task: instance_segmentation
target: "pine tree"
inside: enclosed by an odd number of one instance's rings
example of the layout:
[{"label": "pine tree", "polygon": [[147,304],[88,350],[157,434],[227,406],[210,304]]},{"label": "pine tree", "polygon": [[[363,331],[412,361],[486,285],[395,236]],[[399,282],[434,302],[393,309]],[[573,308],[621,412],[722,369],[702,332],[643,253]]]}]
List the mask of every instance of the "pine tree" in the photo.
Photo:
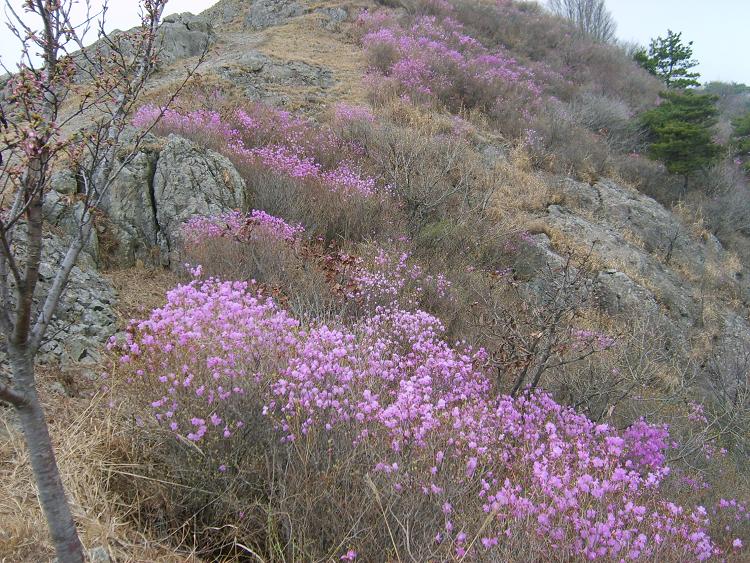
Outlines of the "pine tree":
[{"label": "pine tree", "polygon": [[722,152],[722,147],[712,139],[711,129],[717,122],[716,96],[696,93],[692,91],[680,92],[671,91],[662,94],[663,102],[657,107],[643,114],[642,120],[649,133],[650,139],[649,155],[653,158],[662,161],[670,173],[682,175],[684,179],[684,189],[687,189],[689,177],[695,172],[705,168],[716,161]]},{"label": "pine tree", "polygon": [[735,157],[739,159],[743,162],[743,167],[745,171],[750,173],[750,160],[747,158],[750,157],[750,110],[748,112],[732,121],[733,129],[734,127],[732,138],[732,146]]},{"label": "pine tree", "polygon": [[675,33],[668,29],[667,38],[658,37],[652,40],[648,51],[642,49],[635,54],[635,61],[649,72],[663,80],[669,89],[681,89],[699,85],[697,79],[701,75],[696,72],[688,72],[692,68],[697,66],[698,62],[691,58],[693,41],[683,44],[681,38],[682,33]]}]

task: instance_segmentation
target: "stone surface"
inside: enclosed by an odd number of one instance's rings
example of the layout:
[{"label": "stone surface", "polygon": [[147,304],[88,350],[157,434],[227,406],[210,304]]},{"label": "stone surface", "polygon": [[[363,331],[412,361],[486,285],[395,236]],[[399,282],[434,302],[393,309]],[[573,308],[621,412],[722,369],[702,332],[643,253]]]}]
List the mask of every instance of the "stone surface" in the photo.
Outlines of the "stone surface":
[{"label": "stone surface", "polygon": [[640,312],[657,313],[659,308],[652,293],[636,283],[624,273],[614,270],[603,270],[596,276],[595,294],[597,303],[601,309],[613,315],[622,314],[632,314]]},{"label": "stone surface", "polygon": [[[57,191],[46,192],[43,204],[43,212],[48,225],[58,229],[67,241],[77,234],[79,225],[85,209],[84,203],[76,200],[67,195],[62,195]],[[88,254],[94,262],[98,263],[100,254],[99,249],[98,235],[96,231],[92,231],[89,240],[83,251]]]},{"label": "stone surface", "polygon": [[77,182],[75,176],[71,170],[64,170],[53,173],[50,180],[50,184],[53,190],[64,195],[71,195],[77,192]]},{"label": "stone surface", "polygon": [[323,15],[323,19],[321,24],[324,28],[332,31],[336,31],[340,29],[340,24],[346,20],[348,16],[348,12],[344,8],[336,7],[323,7],[315,10],[315,13]]},{"label": "stone surface", "polygon": [[242,54],[233,61],[223,64],[219,70],[220,75],[237,87],[242,88],[247,98],[253,100],[261,100],[272,103],[280,102],[278,93],[268,86],[310,86],[323,89],[330,88],[334,83],[333,75],[328,69],[301,61],[281,61],[254,50]]},{"label": "stone surface", "polygon": [[160,150],[160,143],[152,136],[148,136],[133,159],[122,169],[102,202],[102,208],[109,218],[108,235],[113,242],[112,257],[114,262],[122,266],[130,266],[138,260],[150,262],[158,252],[157,227],[153,207],[152,185]]},{"label": "stone surface", "polygon": [[257,30],[279,25],[291,18],[299,16],[305,13],[305,9],[299,3],[294,0],[254,0],[251,5],[246,15],[244,24],[246,28],[250,29]]},{"label": "stone surface", "polygon": [[213,215],[232,209],[244,209],[245,186],[244,181],[228,159],[212,151],[201,148],[190,141],[174,135],[170,135],[164,148],[160,153],[154,177],[153,187],[155,210],[155,216],[158,232],[157,240],[162,250],[168,253],[176,249],[180,238],[181,225],[193,215]]},{"label": "stone surface", "polygon": [[[114,333],[116,326],[116,316],[113,309],[116,302],[116,294],[110,283],[95,270],[95,266],[84,258],[72,270],[67,288],[63,295],[54,319],[49,328],[47,335],[47,342],[42,349],[42,358],[47,360],[54,359],[61,359],[63,363],[95,363],[101,359],[100,347]],[[39,298],[43,296],[53,280],[66,247],[62,239],[50,235],[45,238],[45,253],[40,273]]]},{"label": "stone surface", "polygon": [[[96,265],[90,255],[83,252],[70,274],[69,281],[45,336],[38,358],[40,362],[60,361],[64,364],[95,363],[101,360],[101,347],[115,331],[117,318],[114,309],[116,294],[111,284],[96,271]],[[64,238],[51,232],[44,232],[42,260],[34,300],[36,310],[40,310],[69,245]],[[17,236],[16,247],[20,257],[24,256],[25,243],[22,236]]]},{"label": "stone surface", "polygon": [[165,17],[159,33],[160,55],[159,59],[161,64],[168,64],[177,60],[190,57],[199,56],[215,42],[215,36],[211,23],[203,18],[189,13],[175,14]]},{"label": "stone surface", "polygon": [[548,209],[547,223],[563,235],[566,240],[575,241],[578,245],[587,250],[593,248],[593,254],[598,257],[607,265],[615,269],[626,272],[631,278],[635,276],[637,283],[645,285],[670,312],[675,318],[682,319],[688,324],[698,313],[698,307],[692,296],[692,288],[671,269],[667,267],[653,255],[631,242],[617,230],[608,225],[575,214],[568,209],[553,204]]},{"label": "stone surface", "polygon": [[158,142],[152,138],[147,139],[137,154],[123,169],[107,195],[103,207],[111,224],[110,235],[115,239],[114,262],[119,266],[129,266],[137,262],[170,264],[171,252],[177,248],[182,223],[194,215],[213,215],[232,209],[244,208],[245,182],[228,159],[181,137],[170,135],[167,139]]}]

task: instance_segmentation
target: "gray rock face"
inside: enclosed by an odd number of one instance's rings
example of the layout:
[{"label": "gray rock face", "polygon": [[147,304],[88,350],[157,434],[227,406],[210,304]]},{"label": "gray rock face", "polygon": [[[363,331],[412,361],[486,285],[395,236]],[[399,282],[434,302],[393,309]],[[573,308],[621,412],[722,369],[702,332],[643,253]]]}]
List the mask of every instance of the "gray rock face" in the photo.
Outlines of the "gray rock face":
[{"label": "gray rock face", "polygon": [[181,137],[171,135],[159,145],[154,138],[148,139],[134,159],[124,168],[108,193],[103,206],[112,225],[111,235],[116,241],[114,261],[120,266],[130,266],[138,260],[151,263],[156,262],[166,265],[170,263],[172,253],[178,246],[182,223],[194,215],[211,215],[234,209],[244,208],[245,185],[242,178],[228,159]]},{"label": "gray rock face", "polygon": [[50,179],[50,184],[53,190],[64,195],[70,195],[75,194],[78,188],[75,176],[70,170],[63,170],[53,174]]},{"label": "gray rock face", "polygon": [[636,283],[624,273],[614,270],[606,270],[599,273],[596,278],[595,294],[598,306],[608,313],[615,315],[641,313],[655,314],[660,310],[652,293]]},{"label": "gray rock face", "polygon": [[299,16],[305,13],[305,9],[300,4],[294,0],[254,0],[251,5],[245,18],[245,27],[251,29],[257,30],[282,24],[288,19]]},{"label": "gray rock face", "polygon": [[158,231],[157,240],[161,248],[167,252],[174,250],[179,244],[181,225],[193,215],[215,215],[231,209],[244,208],[245,185],[242,178],[228,159],[212,151],[201,148],[194,143],[174,135],[169,135],[166,145],[160,153],[154,177],[153,187],[155,210],[155,218]]},{"label": "gray rock face", "polygon": [[[43,213],[48,224],[60,230],[67,237],[71,237],[76,234],[85,208],[83,202],[67,199],[71,196],[62,195],[54,190],[46,193],[43,205]],[[92,232],[84,251],[97,263],[99,259],[99,250],[98,237],[96,232]]]},{"label": "gray rock face", "polygon": [[215,37],[212,26],[207,20],[189,13],[181,13],[165,17],[159,33],[160,51],[160,62],[164,64],[185,58],[201,55],[215,41]]},{"label": "gray rock face", "polygon": [[[116,316],[113,309],[117,297],[111,284],[96,271],[96,264],[89,254],[82,252],[77,265],[72,269],[67,287],[62,296],[56,312],[46,334],[46,340],[41,348],[38,359],[43,362],[59,360],[64,364],[92,364],[101,360],[100,348],[116,330]],[[42,261],[34,300],[37,310],[41,307],[69,245],[64,238],[50,232],[45,232],[43,242]],[[20,256],[24,254],[24,240],[20,235],[15,242]],[[3,357],[2,342],[0,342],[0,361]]]},{"label": "gray rock face", "polygon": [[334,7],[317,8],[314,12],[323,15],[322,27],[329,30],[334,31],[338,30],[340,28],[340,24],[346,20],[348,16],[348,12],[344,8]]},{"label": "gray rock face", "polygon": [[102,207],[110,220],[108,237],[113,240],[113,259],[118,265],[127,266],[134,264],[136,260],[149,261],[158,253],[157,228],[153,205],[152,189],[154,176],[159,155],[157,140],[152,136],[146,138],[140,151],[130,163],[123,168],[102,202]]},{"label": "gray rock face", "polygon": [[552,227],[564,234],[568,240],[574,240],[587,248],[593,247],[593,253],[615,269],[628,272],[632,276],[637,274],[637,281],[650,289],[675,318],[684,320],[687,324],[697,313],[697,305],[693,299],[691,288],[678,276],[653,256],[627,239],[617,230],[607,225],[587,219],[559,206],[550,206],[546,220]]},{"label": "gray rock face", "polygon": [[[65,363],[97,363],[101,358],[99,349],[115,331],[117,318],[113,310],[116,299],[116,294],[110,283],[95,270],[95,265],[84,257],[72,271],[68,286],[63,295],[56,314],[47,334],[48,341],[42,349],[42,359],[50,360],[59,358]],[[65,243],[59,237],[47,236],[45,242],[46,250],[40,275],[40,291],[45,291],[51,284],[57,272],[56,265],[60,263],[66,249]]]},{"label": "gray rock face", "polygon": [[262,100],[273,103],[284,101],[276,99],[278,95],[273,93],[273,88],[269,89],[268,86],[311,86],[324,89],[332,87],[335,81],[330,70],[300,61],[279,61],[257,51],[250,51],[237,58],[236,62],[224,64],[218,71],[221,76],[244,90],[246,97],[252,100]]}]

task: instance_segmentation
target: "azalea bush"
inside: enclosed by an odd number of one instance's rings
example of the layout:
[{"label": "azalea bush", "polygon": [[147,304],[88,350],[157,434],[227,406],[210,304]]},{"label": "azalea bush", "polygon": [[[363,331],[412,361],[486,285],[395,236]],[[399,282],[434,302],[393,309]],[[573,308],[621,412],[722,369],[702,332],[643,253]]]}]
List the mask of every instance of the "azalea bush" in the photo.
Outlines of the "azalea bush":
[{"label": "azalea bush", "polygon": [[[149,128],[161,114],[162,119],[152,131],[162,135],[174,133],[193,139],[229,157],[246,180],[249,192],[248,196],[253,206],[292,222],[305,224],[311,232],[330,238],[338,237],[360,239],[395,230],[399,220],[398,206],[391,196],[390,187],[381,179],[368,174],[363,164],[361,145],[337,135],[331,127],[318,126],[307,120],[262,104],[255,104],[243,109],[234,109],[223,114],[215,111],[197,110],[180,112],[149,105],[139,109],[133,119],[135,126]],[[349,122],[360,120],[364,114],[360,109],[359,114],[346,117]]]},{"label": "azalea bush", "polygon": [[362,31],[362,44],[372,71],[368,81],[374,95],[382,97],[405,94],[418,100],[439,102],[453,111],[464,108],[477,108],[492,113],[518,112],[520,117],[528,119],[531,111],[543,98],[544,88],[535,75],[540,71],[521,63],[500,47],[491,51],[466,32],[462,24],[452,17],[452,9],[447,2],[438,15],[424,15],[401,21],[383,14],[364,12],[357,22]]},{"label": "azalea bush", "polygon": [[[177,505],[212,523],[205,531],[207,540],[232,535],[234,542],[279,558],[371,560],[414,556],[417,560],[476,559],[480,560],[589,558],[669,561],[702,560],[736,551],[743,540],[716,543],[707,532],[713,514],[704,507],[681,505],[664,493],[672,471],[666,461],[672,445],[667,428],[638,419],[622,432],[606,423],[595,423],[540,391],[510,396],[496,395],[484,369],[486,353],[459,344],[452,348],[443,339],[444,325],[424,311],[382,307],[353,323],[300,322],[251,283],[211,279],[178,286],[168,294],[166,305],[130,325],[125,340],[110,345],[119,353],[120,370],[137,424],[164,443],[161,479],[187,484],[193,489],[168,488]],[[190,509],[190,499],[213,491],[231,491]],[[180,520],[180,510],[160,518]]]},{"label": "azalea bush", "polygon": [[274,295],[287,307],[298,315],[319,317],[333,314],[341,309],[341,301],[332,290],[316,256],[311,251],[312,246],[305,236],[305,229],[300,225],[291,225],[279,218],[257,209],[246,214],[234,211],[214,216],[194,216],[182,226],[181,257],[189,272],[198,267],[201,274],[207,277],[219,276],[224,279],[256,281],[267,291]]}]

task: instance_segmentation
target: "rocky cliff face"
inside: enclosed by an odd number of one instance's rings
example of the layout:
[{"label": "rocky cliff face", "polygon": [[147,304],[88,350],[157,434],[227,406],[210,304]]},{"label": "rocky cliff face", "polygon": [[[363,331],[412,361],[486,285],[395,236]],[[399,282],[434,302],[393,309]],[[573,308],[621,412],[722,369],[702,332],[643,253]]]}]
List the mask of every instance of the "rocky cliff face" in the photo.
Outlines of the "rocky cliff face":
[{"label": "rocky cliff face", "polygon": [[103,206],[110,220],[111,235],[114,239],[113,260],[120,267],[133,266],[137,260],[168,265],[179,240],[181,223],[195,215],[213,215],[232,209],[244,208],[244,182],[227,158],[172,134],[163,143],[152,137],[146,139],[141,151],[124,168],[109,192]]}]

